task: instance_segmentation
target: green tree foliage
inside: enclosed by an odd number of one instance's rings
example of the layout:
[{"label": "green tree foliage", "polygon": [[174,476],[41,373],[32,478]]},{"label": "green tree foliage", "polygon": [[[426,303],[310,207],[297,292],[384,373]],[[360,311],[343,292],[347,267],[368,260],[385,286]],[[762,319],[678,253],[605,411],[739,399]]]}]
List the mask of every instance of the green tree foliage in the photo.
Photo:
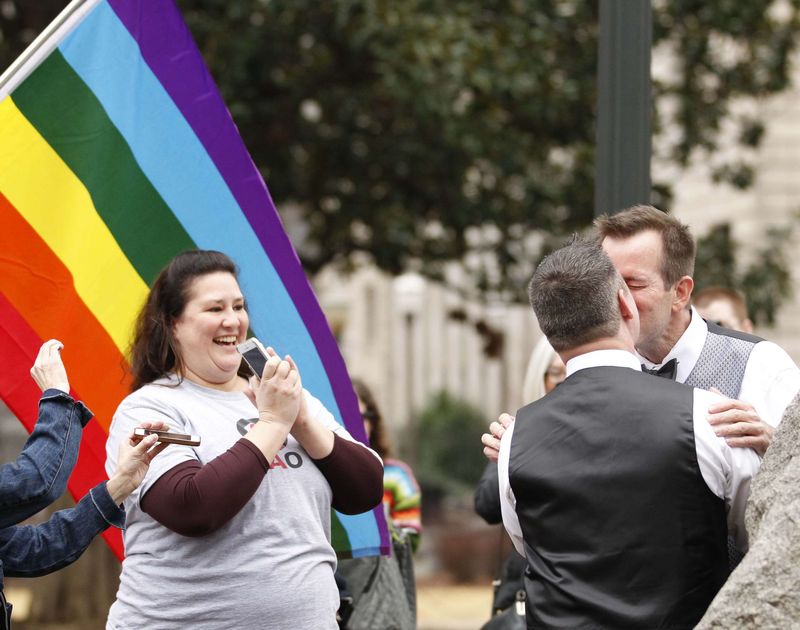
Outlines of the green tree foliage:
[{"label": "green tree foliage", "polygon": [[699,240],[695,273],[696,291],[711,286],[721,286],[741,291],[745,295],[750,319],[756,324],[774,325],[778,309],[793,295],[792,282],[787,250],[790,244],[794,230],[793,224],[769,227],[765,231],[763,241],[757,248],[751,261],[741,270],[737,264],[737,253],[740,245],[732,238],[730,224],[720,224],[713,227],[705,237]]},{"label": "green tree foliage", "polygon": [[[394,272],[415,264],[434,275],[445,260],[462,259],[470,250],[487,253],[490,262],[473,265],[484,286],[525,286],[540,246],[528,239],[532,229],[560,235],[586,225],[592,217],[593,200],[597,43],[597,2],[563,0],[485,2],[430,0],[340,0],[326,4],[301,0],[246,3],[217,0],[181,0],[181,4],[244,135],[278,202],[296,201],[309,228],[301,256],[311,272],[332,261],[348,262],[353,252],[366,251],[380,267]],[[787,87],[789,58],[798,26],[798,2],[785,3],[782,15],[768,2],[677,0],[654,3],[654,46],[673,50],[676,73],[654,82],[656,145],[683,166],[694,149],[714,152],[724,120],[737,125],[742,142],[752,147],[760,141],[761,121],[733,118],[729,110],[732,99],[748,95],[764,96]],[[753,179],[749,164],[719,164],[713,176],[744,187]],[[657,182],[655,200],[669,199],[669,182]]]},{"label": "green tree foliage", "polygon": [[421,483],[428,487],[433,486],[453,494],[472,492],[487,462],[476,444],[480,444],[480,436],[486,429],[486,421],[482,412],[468,403],[445,392],[435,395],[417,417],[417,459],[415,471]]},{"label": "green tree foliage", "polygon": [[[579,0],[331,0],[177,0],[250,150],[283,213],[294,207],[305,232],[294,241],[309,272],[330,262],[348,264],[356,252],[365,252],[382,268],[394,273],[411,266],[435,276],[446,261],[466,259],[484,289],[525,285],[542,243],[529,237],[534,230],[561,236],[589,223],[593,202],[598,3]],[[742,145],[757,146],[764,129],[760,120],[732,116],[729,105],[739,96],[766,96],[788,86],[788,61],[795,46],[800,0],[745,2],[738,0],[662,0],[654,2],[654,47],[672,50],[675,72],[654,82],[656,147],[670,160],[684,166],[695,150],[715,152],[723,122],[736,125]],[[0,62],[9,63],[63,4],[64,0],[0,0]],[[754,175],[748,162],[717,163],[712,176],[739,186],[748,186]],[[652,200],[668,206],[670,182],[655,182]]]}]

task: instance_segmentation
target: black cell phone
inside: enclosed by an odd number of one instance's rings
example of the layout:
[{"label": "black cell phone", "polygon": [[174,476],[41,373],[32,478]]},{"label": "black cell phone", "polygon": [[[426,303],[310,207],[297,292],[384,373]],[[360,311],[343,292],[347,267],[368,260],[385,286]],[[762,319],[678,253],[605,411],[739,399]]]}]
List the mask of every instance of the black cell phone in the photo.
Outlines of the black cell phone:
[{"label": "black cell phone", "polygon": [[175,444],[191,446],[196,446],[200,445],[201,441],[198,435],[183,434],[166,431],[162,431],[140,428],[135,428],[133,436],[133,440],[140,440],[150,434],[156,434],[158,437],[157,441],[161,443]]},{"label": "black cell phone", "polygon": [[269,357],[264,347],[257,338],[253,337],[240,344],[236,347],[251,370],[260,378],[263,374],[264,368]]}]

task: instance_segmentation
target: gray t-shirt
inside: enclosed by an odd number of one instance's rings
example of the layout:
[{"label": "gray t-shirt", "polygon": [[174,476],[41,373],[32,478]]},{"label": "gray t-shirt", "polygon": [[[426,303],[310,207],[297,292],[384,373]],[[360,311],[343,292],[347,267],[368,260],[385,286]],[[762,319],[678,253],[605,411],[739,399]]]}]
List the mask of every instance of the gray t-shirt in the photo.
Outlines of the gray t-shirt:
[{"label": "gray t-shirt", "polygon": [[[202,443],[197,447],[171,445],[154,459],[140,488],[126,500],[125,557],[117,599],[110,609],[106,630],[136,629],[167,630],[182,628],[217,630],[224,628],[335,629],[339,598],[333,575],[337,560],[330,544],[331,487],[299,443],[290,435],[253,497],[233,519],[212,534],[195,538],[182,536],[159,524],[140,508],[140,499],[161,475],[182,462],[193,460],[205,464],[224,452],[245,434],[256,417],[256,410],[245,394],[208,389],[184,379],[177,387],[165,379],[136,390],[121,403],[113,419],[108,438],[106,470],[110,476],[115,468],[119,441],[143,420],[164,420],[177,432],[200,435]],[[353,440],[318,400],[304,391],[310,415],[342,437]]]}]

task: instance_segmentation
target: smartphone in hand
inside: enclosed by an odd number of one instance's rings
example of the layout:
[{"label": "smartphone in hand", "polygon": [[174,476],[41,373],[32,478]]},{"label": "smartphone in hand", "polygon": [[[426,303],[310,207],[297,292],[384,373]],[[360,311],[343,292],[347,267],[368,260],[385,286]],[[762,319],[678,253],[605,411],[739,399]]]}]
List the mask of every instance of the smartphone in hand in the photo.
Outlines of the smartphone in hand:
[{"label": "smartphone in hand", "polygon": [[133,435],[133,439],[137,441],[151,434],[156,434],[158,437],[157,442],[162,443],[183,445],[192,446],[196,446],[200,445],[201,441],[198,435],[183,434],[166,431],[162,431],[140,428],[136,428]]},{"label": "smartphone in hand", "polygon": [[261,378],[267,361],[269,357],[264,347],[257,338],[253,337],[240,344],[237,347],[237,349],[255,375]]}]

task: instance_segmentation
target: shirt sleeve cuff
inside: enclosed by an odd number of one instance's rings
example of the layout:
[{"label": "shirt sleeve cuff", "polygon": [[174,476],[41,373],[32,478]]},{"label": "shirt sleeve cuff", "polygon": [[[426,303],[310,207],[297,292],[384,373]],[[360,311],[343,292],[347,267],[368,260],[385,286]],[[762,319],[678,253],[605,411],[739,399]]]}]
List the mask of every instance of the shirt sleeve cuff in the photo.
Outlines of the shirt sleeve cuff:
[{"label": "shirt sleeve cuff", "polygon": [[265,472],[269,471],[270,465],[263,453],[256,445],[249,440],[242,438],[231,448],[238,450],[244,447],[253,454],[262,468]]},{"label": "shirt sleeve cuff", "polygon": [[81,425],[84,428],[92,418],[93,414],[82,402],[74,400],[71,395],[59,389],[53,388],[49,388],[43,392],[40,402],[49,401],[61,401],[73,405],[79,414]]},{"label": "shirt sleeve cuff", "polygon": [[337,461],[338,460],[339,452],[341,451],[340,444],[346,440],[335,433],[333,433],[334,437],[334,443],[331,452],[327,455],[319,459],[311,458],[317,466],[325,466]]},{"label": "shirt sleeve cuff", "polygon": [[125,512],[119,505],[115,504],[108,491],[106,486],[106,482],[102,482],[90,490],[90,494],[94,505],[105,521],[111,525],[124,530],[125,526]]}]

